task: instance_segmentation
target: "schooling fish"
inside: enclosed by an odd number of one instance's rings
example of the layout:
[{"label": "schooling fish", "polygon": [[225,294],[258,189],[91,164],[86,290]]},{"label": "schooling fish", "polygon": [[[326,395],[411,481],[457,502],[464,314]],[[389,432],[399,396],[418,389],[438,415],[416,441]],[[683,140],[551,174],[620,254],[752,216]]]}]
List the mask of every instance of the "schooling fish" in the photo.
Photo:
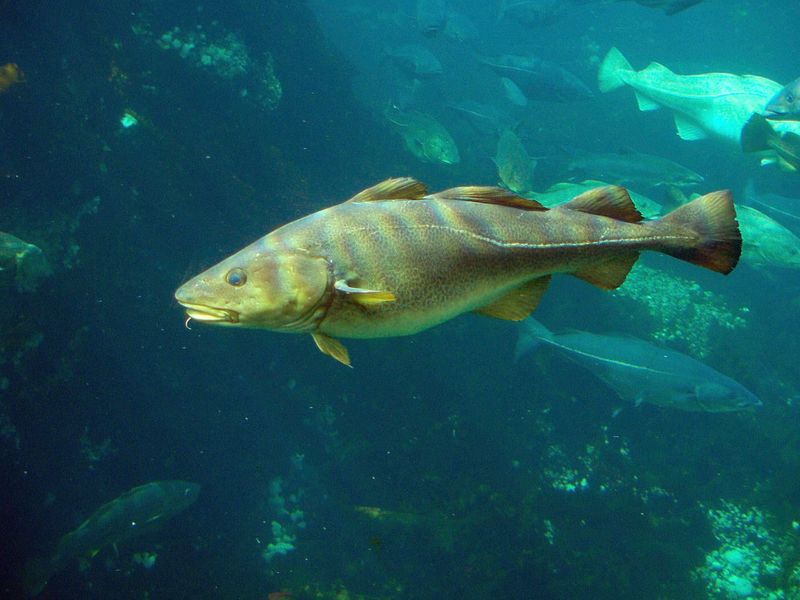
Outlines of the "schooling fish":
[{"label": "schooling fish", "polygon": [[183,284],[174,294],[190,319],[213,324],[311,334],[320,350],[345,364],[351,363],[346,349],[336,338],[375,338],[411,335],[471,311],[506,320],[521,320],[533,312],[554,273],[569,273],[607,290],[619,287],[642,250],[658,251],[721,273],[729,273],[737,263],[742,245],[730,192],[720,191],[705,195],[658,220],[644,221],[624,188],[612,186],[591,190],[552,210],[496,187],[459,187],[428,195],[425,185],[409,177],[385,181],[363,191],[347,201],[312,214],[281,227]]}]

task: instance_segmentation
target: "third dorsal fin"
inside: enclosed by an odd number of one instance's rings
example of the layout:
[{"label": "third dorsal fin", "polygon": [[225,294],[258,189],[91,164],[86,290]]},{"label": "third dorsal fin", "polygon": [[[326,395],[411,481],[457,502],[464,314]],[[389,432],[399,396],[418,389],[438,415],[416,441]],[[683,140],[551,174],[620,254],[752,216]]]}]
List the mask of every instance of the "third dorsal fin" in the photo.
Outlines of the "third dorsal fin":
[{"label": "third dorsal fin", "polygon": [[526,210],[543,211],[548,209],[535,200],[523,198],[503,188],[492,186],[460,186],[441,191],[425,197],[429,199],[457,200],[499,205]]},{"label": "third dorsal fin", "polygon": [[427,193],[426,185],[413,178],[409,177],[402,177],[400,178],[391,178],[383,181],[360,192],[346,202],[361,202],[380,201],[396,199],[409,200],[417,200],[423,198]]},{"label": "third dorsal fin", "polygon": [[558,207],[611,218],[631,223],[636,223],[642,221],[643,217],[634,204],[625,188],[618,186],[605,186],[586,191],[568,202]]}]

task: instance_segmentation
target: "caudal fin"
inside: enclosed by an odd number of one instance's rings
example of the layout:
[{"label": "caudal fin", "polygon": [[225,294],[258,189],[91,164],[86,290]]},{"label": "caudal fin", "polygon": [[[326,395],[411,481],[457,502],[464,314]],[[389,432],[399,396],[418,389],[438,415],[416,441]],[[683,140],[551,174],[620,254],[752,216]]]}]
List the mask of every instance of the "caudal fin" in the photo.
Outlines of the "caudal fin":
[{"label": "caudal fin", "polygon": [[679,207],[655,222],[659,226],[687,228],[694,232],[699,238],[696,244],[690,246],[680,245],[665,248],[664,252],[678,258],[723,274],[729,273],[735,268],[741,253],[742,239],[730,190],[723,190],[707,194]]},{"label": "caudal fin", "polygon": [[601,92],[608,92],[621,87],[626,84],[623,78],[624,73],[633,71],[633,68],[624,56],[616,47],[612,47],[603,60],[599,68],[598,75],[598,86]]}]

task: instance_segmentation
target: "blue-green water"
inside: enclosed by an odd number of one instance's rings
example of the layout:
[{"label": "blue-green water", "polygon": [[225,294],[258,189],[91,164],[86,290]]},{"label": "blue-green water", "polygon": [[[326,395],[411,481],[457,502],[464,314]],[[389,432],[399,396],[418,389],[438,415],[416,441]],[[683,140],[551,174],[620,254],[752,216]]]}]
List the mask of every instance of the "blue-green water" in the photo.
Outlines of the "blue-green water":
[{"label": "blue-green water", "polygon": [[[622,288],[609,294],[568,276],[556,277],[535,316],[551,328],[622,333],[682,351],[742,383],[764,402],[756,412],[690,412],[623,401],[591,373],[548,350],[514,360],[519,324],[467,315],[412,337],[347,342],[355,368],[347,369],[317,351],[310,337],[192,325],[189,331],[171,294],[181,282],[283,223],[340,201],[387,177],[412,175],[436,190],[466,184],[495,185],[497,132],[472,126],[453,106],[468,100],[501,110],[536,164],[533,190],[588,177],[567,168],[578,153],[640,152],[672,159],[705,177],[688,193],[728,188],[744,204],[745,187],[800,199],[800,180],[721,140],[681,141],[668,111],[640,112],[630,89],[597,92],[597,66],[613,45],[639,70],[655,60],[682,74],[753,73],[785,84],[798,76],[793,46],[800,15],[793,1],[708,0],[673,16],[630,2],[566,2],[545,22],[525,25],[490,2],[451,0],[447,5],[475,28],[426,36],[418,31],[415,1],[293,1],[166,3],[151,1],[71,3],[0,1],[0,65],[16,63],[25,76],[0,94],[0,229],[40,248],[50,268],[37,270],[33,249],[0,256],[0,465],[0,589],[5,597],[24,597],[22,581],[29,560],[52,555],[58,541],[105,503],[149,481],[181,479],[202,485],[198,501],[158,527],[71,564],[51,577],[40,598],[262,598],[281,590],[294,598],[715,599],[800,597],[800,432],[797,315],[800,280],[792,267],[743,261],[727,278],[662,256],[645,256]],[[595,93],[592,98],[548,98],[548,89],[529,90],[526,108],[511,103],[483,56],[533,55],[565,68]],[[389,106],[434,116],[459,147],[459,163],[422,162],[383,114]],[[424,47],[438,59],[442,72],[418,78],[390,54],[408,44]],[[633,189],[667,205],[666,188],[654,181]],[[786,211],[769,215],[799,231]]]}]

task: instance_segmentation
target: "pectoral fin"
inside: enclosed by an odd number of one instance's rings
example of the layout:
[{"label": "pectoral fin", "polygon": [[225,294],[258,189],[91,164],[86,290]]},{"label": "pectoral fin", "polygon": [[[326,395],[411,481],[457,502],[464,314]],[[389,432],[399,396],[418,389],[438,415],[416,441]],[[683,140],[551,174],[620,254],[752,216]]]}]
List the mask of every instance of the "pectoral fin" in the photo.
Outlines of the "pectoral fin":
[{"label": "pectoral fin", "polygon": [[515,289],[488,305],[476,310],[477,313],[495,318],[514,321],[519,321],[525,319],[534,311],[547,289],[551,276],[547,275],[530,281]]},{"label": "pectoral fin", "polygon": [[396,302],[396,296],[391,292],[384,290],[373,290],[349,286],[344,280],[339,280],[335,282],[334,286],[337,291],[348,295],[354,302],[367,306],[371,306],[388,302]]},{"label": "pectoral fin", "polygon": [[694,141],[708,138],[708,135],[698,124],[675,112],[674,116],[674,120],[678,136],[682,139],[688,141]]},{"label": "pectoral fin", "polygon": [[337,340],[324,334],[315,331],[312,336],[319,350],[324,354],[330,356],[339,362],[351,368],[351,366],[349,354],[345,346]]}]

